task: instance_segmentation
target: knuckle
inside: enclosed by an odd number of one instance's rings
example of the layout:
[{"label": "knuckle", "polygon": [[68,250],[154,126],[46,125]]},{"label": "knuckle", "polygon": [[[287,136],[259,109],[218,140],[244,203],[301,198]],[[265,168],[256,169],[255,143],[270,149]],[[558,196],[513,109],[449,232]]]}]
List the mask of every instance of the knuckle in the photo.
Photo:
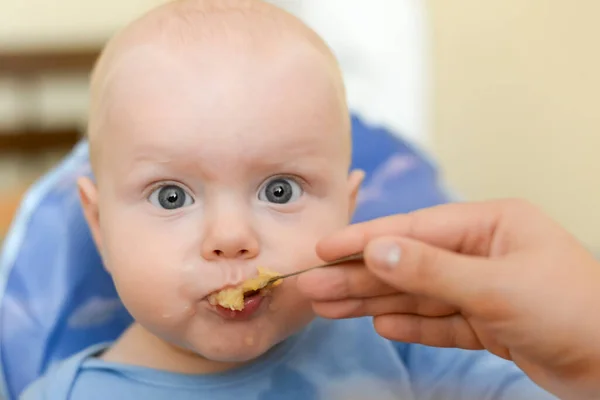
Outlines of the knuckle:
[{"label": "knuckle", "polygon": [[424,306],[423,302],[419,301],[418,297],[413,295],[401,294],[401,302],[403,305],[403,312],[413,314],[417,314],[422,315]]},{"label": "knuckle", "polygon": [[424,318],[413,318],[408,325],[407,323],[407,329],[406,333],[410,341],[416,343],[424,343],[424,333],[425,335],[424,326]]},{"label": "knuckle", "polygon": [[507,300],[505,292],[494,287],[486,289],[488,290],[475,293],[474,292],[472,304],[472,313],[480,316],[484,316],[488,319],[493,320],[506,320],[512,312],[510,303]]},{"label": "knuckle", "polygon": [[333,319],[341,319],[347,317],[347,313],[342,305],[338,303],[334,302],[326,302],[324,303],[317,303],[313,305],[313,309],[316,314],[324,318]]},{"label": "knuckle", "polygon": [[447,314],[449,306],[445,304],[439,302],[432,299],[422,297],[412,296],[411,303],[415,304],[413,313],[414,312],[420,315],[434,317],[443,316]]},{"label": "knuckle", "polygon": [[439,258],[439,253],[430,249],[423,245],[412,246],[413,253],[412,262],[410,267],[414,280],[413,285],[417,288],[435,279],[436,279],[436,268]]},{"label": "knuckle", "polygon": [[378,334],[386,339],[410,343],[421,343],[423,339],[423,332],[421,318],[410,316],[404,316],[397,318],[393,318],[389,315],[383,315],[374,318],[373,320],[375,329]]},{"label": "knuckle", "polygon": [[329,283],[327,285],[327,289],[321,293],[321,299],[326,300],[342,299],[348,297],[350,293],[350,280],[347,273],[345,273],[342,271],[337,271],[333,268],[329,271],[329,276],[324,280]]},{"label": "knuckle", "polygon": [[354,291],[360,291],[361,293],[365,293],[371,290],[374,284],[374,277],[365,268],[360,270],[353,270],[349,272],[345,286],[346,294],[359,294]]},{"label": "knuckle", "polygon": [[330,307],[322,311],[319,315],[320,315],[325,318],[332,319],[342,319],[348,317],[348,316],[342,309],[334,307]]},{"label": "knuckle", "polygon": [[457,346],[459,343],[458,339],[461,328],[461,320],[455,317],[450,317],[449,329],[447,329],[444,339],[447,345],[452,346]]},{"label": "knuckle", "polygon": [[343,317],[343,313],[341,312],[339,308],[331,307],[324,307],[324,308],[320,310],[319,315],[325,318],[332,319],[339,319]]},{"label": "knuckle", "polygon": [[[418,237],[418,234],[421,229],[421,226],[423,222],[422,211],[417,210],[409,214],[410,218],[407,219],[406,226],[406,236],[412,238]],[[427,223],[426,219],[424,223]]]},{"label": "knuckle", "polygon": [[367,300],[361,299],[355,299],[351,305],[349,305],[348,313],[349,317],[360,317],[368,315],[374,315],[376,312],[376,310],[372,310]]}]

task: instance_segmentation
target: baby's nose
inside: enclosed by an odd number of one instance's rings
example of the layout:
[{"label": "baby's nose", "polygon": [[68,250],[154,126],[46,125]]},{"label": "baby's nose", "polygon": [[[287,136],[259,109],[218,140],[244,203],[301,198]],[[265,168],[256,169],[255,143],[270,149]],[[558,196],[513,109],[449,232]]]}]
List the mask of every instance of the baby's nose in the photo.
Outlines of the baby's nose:
[{"label": "baby's nose", "polygon": [[256,234],[249,225],[240,221],[234,221],[228,218],[228,221],[220,221],[207,229],[205,238],[202,244],[202,257],[208,260],[213,260],[221,258],[237,259],[250,259],[256,257],[259,251],[259,242]]}]

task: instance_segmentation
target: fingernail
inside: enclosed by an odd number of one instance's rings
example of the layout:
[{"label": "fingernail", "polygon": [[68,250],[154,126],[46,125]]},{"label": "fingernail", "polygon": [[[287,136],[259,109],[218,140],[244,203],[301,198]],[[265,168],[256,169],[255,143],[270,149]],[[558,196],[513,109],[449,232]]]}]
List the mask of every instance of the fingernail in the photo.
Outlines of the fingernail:
[{"label": "fingernail", "polygon": [[389,269],[397,268],[401,258],[401,249],[393,240],[388,239],[379,240],[373,241],[370,247],[369,251],[372,255],[372,259],[376,268]]}]

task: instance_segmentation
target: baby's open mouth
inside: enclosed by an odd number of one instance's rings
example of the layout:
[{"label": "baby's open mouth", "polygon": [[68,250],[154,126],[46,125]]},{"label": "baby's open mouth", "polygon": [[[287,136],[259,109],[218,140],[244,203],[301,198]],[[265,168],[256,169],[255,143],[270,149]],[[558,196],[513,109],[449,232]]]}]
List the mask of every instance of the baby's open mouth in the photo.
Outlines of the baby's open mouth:
[{"label": "baby's open mouth", "polygon": [[281,274],[258,267],[258,276],[247,280],[237,287],[225,289],[214,293],[209,296],[208,300],[211,305],[217,305],[227,309],[239,311],[243,310],[247,298],[258,295],[264,295],[268,294],[270,288],[279,285],[282,281],[275,281],[272,285],[268,285],[272,278],[281,276]]},{"label": "baby's open mouth", "polygon": [[252,297],[258,294],[262,291],[262,289],[260,290],[256,290],[245,292],[243,294],[244,298],[251,297]]}]

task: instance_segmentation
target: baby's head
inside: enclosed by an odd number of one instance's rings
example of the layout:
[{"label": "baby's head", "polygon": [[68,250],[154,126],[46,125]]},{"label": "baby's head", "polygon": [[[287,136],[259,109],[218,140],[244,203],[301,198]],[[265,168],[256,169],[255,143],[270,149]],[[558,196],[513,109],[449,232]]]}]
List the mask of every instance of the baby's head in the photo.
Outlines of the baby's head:
[{"label": "baby's head", "polygon": [[162,5],[125,29],[109,43],[93,75],[89,135],[94,181],[80,179],[80,190],[85,214],[105,264],[127,309],[142,327],[159,338],[211,360],[231,362],[249,361],[304,327],[313,317],[309,303],[299,294],[290,278],[248,311],[229,318],[206,301],[210,294],[256,275],[258,265],[284,274],[319,262],[314,250],[318,239],[349,223],[362,174],[350,172],[350,124],[341,75],[333,56],[317,36],[294,17],[264,2],[238,0],[232,1],[183,0]]}]

